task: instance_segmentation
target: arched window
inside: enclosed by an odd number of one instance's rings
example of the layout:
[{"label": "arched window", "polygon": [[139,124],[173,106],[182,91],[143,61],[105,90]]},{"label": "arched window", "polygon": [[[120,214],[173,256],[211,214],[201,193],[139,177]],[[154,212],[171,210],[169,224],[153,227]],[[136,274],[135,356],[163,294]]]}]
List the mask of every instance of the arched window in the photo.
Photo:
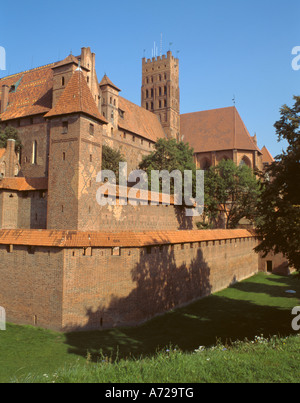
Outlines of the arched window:
[{"label": "arched window", "polygon": [[202,158],[200,162],[200,168],[203,170],[208,170],[210,168],[211,164],[208,158]]},{"label": "arched window", "polygon": [[250,159],[246,156],[244,156],[241,161],[239,165],[239,166],[243,166],[245,165],[251,168],[251,163]]},{"label": "arched window", "polygon": [[37,141],[33,141],[32,146],[32,164],[37,164]]}]

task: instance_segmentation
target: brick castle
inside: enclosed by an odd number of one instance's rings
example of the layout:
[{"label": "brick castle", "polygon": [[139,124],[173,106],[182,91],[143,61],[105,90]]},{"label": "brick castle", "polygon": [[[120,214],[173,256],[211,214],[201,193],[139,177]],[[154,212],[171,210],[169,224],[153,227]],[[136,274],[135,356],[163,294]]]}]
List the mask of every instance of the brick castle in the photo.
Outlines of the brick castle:
[{"label": "brick castle", "polygon": [[[102,148],[104,144],[121,151],[127,161],[129,169],[136,169],[143,156],[153,151],[156,141],[161,138],[182,139],[193,147],[197,168],[206,169],[224,159],[232,159],[235,163],[261,169],[274,160],[265,147],[260,151],[255,137],[250,135],[235,107],[180,115],[179,60],[169,52],[164,56],[142,61],[141,107],[120,96],[121,90],[105,75],[99,83],[96,72],[95,55],[89,48],[82,48],[80,56],[69,55],[65,60],[0,79],[0,129],[10,126],[16,128],[23,146],[20,152],[16,152],[14,140],[9,140],[6,149],[0,149],[0,279],[0,305],[6,309],[8,320],[17,323],[27,323],[60,330],[99,329],[106,327],[137,324],[154,316],[220,289],[266,268],[267,263],[252,251],[258,241],[250,230],[227,230],[197,231],[193,219],[185,216],[183,209],[172,204],[153,206],[146,199],[144,205],[121,205],[100,207],[96,202],[97,188],[96,175],[101,170]],[[283,262],[269,257],[268,264],[276,261],[277,268]]]}]

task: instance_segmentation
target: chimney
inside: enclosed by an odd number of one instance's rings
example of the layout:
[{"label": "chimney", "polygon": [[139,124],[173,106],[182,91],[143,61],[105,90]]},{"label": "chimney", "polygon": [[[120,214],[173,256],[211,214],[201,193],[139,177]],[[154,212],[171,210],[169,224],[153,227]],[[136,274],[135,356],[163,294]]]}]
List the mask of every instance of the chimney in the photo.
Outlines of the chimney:
[{"label": "chimney", "polygon": [[6,176],[9,177],[14,177],[15,175],[16,154],[15,149],[15,143],[16,143],[14,139],[8,139],[7,142],[6,153],[7,157],[6,162],[7,160],[7,169]]},{"label": "chimney", "polygon": [[7,108],[8,104],[9,86],[5,85],[3,85],[1,89],[1,101],[0,112],[1,114],[5,112]]}]

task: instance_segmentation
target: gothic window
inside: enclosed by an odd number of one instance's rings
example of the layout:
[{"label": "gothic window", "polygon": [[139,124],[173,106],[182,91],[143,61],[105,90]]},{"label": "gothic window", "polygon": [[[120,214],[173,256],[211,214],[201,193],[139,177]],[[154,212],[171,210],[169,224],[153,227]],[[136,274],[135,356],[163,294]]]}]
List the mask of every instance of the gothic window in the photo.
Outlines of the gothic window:
[{"label": "gothic window", "polygon": [[247,165],[245,166],[251,167],[251,163],[250,159],[246,156],[244,156],[239,165],[242,166]]}]

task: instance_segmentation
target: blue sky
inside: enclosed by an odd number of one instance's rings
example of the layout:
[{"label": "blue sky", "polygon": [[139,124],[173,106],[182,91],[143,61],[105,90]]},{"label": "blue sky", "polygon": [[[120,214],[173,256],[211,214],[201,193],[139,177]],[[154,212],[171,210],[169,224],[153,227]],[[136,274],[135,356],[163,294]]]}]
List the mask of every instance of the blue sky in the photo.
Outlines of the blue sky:
[{"label": "blue sky", "polygon": [[6,49],[6,71],[0,71],[0,77],[63,59],[71,52],[75,55],[80,54],[80,48],[89,46],[96,55],[96,67],[99,81],[105,72],[122,91],[121,95],[140,106],[141,62],[143,55],[150,58],[155,41],[160,52],[160,39],[163,34],[163,54],[170,49],[180,60],[181,113],[231,106],[234,94],[237,108],[251,135],[257,133],[259,147],[266,145],[274,156],[281,152],[284,143],[278,143],[273,124],[280,118],[279,109],[284,104],[293,105],[293,95],[299,95],[300,71],[292,70],[292,49],[300,44],[299,28],[300,0],[209,0],[154,0],[150,2],[133,0],[116,0],[112,2],[92,0],[86,2],[77,0],[45,1],[28,0],[1,3],[0,45]]}]

